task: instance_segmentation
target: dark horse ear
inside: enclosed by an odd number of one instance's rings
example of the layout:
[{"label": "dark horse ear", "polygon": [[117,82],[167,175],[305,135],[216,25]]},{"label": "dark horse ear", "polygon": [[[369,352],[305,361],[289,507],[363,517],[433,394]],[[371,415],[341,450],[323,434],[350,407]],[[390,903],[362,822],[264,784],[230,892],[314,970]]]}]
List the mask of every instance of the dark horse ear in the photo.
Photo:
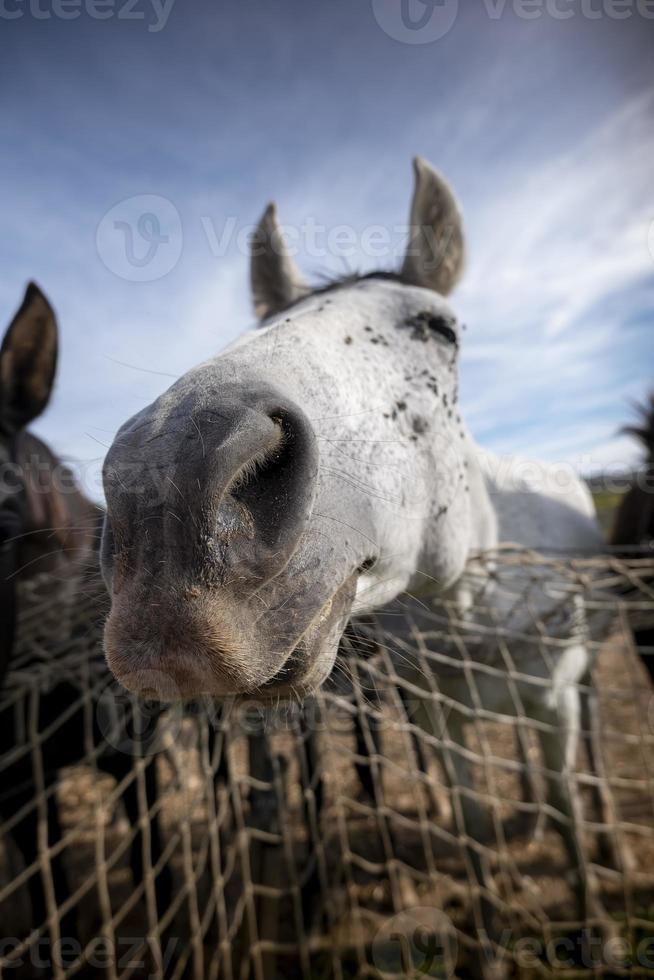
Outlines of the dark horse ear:
[{"label": "dark horse ear", "polygon": [[6,333],[0,349],[0,427],[10,432],[16,432],[25,427],[44,410],[49,400],[53,386],[57,362],[58,332],[55,315],[46,297],[34,283],[29,283],[22,303]]}]

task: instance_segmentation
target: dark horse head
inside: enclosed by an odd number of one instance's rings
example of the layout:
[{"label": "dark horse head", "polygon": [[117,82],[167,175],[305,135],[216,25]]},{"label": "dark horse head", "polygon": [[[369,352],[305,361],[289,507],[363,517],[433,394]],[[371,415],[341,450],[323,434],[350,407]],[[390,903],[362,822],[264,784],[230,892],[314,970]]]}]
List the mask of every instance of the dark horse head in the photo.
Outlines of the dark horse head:
[{"label": "dark horse head", "polygon": [[632,557],[636,557],[644,551],[649,558],[654,554],[654,390],[645,404],[636,407],[638,416],[636,423],[623,427],[622,431],[635,437],[642,445],[645,451],[644,463],[633,485],[623,498],[617,514],[611,536],[611,544],[619,547],[626,551],[631,550]]},{"label": "dark horse head", "polygon": [[94,533],[95,508],[78,490],[69,471],[44,443],[26,431],[31,422],[45,410],[52,392],[57,364],[58,332],[55,315],[47,299],[35,284],[29,283],[21,305],[8,327],[0,348],[0,685],[8,666],[13,645],[16,615],[16,587],[19,582],[43,572],[50,572],[55,577],[70,561],[84,551]]},{"label": "dark horse head", "polygon": [[[623,497],[616,516],[610,539],[618,554],[626,558],[654,558],[654,392],[651,392],[646,403],[637,407],[638,418],[635,424],[625,426],[622,431],[635,437],[645,449],[644,463],[633,485]],[[644,662],[654,682],[654,628],[648,627],[634,628],[634,638]]]}]

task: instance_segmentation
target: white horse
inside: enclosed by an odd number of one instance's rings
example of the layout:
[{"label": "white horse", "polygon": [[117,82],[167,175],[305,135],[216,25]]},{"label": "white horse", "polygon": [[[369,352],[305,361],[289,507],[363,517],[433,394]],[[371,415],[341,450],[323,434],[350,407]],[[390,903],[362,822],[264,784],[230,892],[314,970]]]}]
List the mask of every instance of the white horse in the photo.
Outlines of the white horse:
[{"label": "white horse", "polygon": [[[253,241],[252,279],[255,307],[263,327],[189,373],[121,428],[108,454],[104,470],[108,510],[103,547],[103,571],[113,600],[105,634],[107,660],[116,677],[129,689],[168,698],[305,695],[319,687],[331,672],[342,631],[352,615],[383,609],[402,596],[402,615],[389,619],[398,652],[398,675],[420,693],[419,723],[434,739],[452,783],[460,788],[456,815],[479,887],[478,923],[492,953],[484,971],[493,973],[494,914],[490,876],[476,843],[491,836],[490,815],[476,800],[465,750],[464,725],[481,710],[524,715],[537,723],[547,771],[548,796],[575,875],[580,918],[603,917],[580,842],[578,799],[570,778],[579,732],[579,686],[589,672],[588,624],[571,599],[569,621],[544,656],[542,639],[526,609],[507,605],[506,590],[475,557],[508,542],[549,551],[598,553],[602,540],[588,491],[575,479],[559,492],[547,467],[533,466],[528,479],[479,451],[458,414],[457,373],[461,333],[454,310],[445,299],[460,278],[464,257],[462,217],[449,185],[426,162],[417,159],[409,245],[401,271],[351,278],[311,291],[286,252],[273,205],[267,209]],[[525,638],[509,645],[511,666],[496,638],[474,649],[485,671],[432,669],[439,690],[425,686],[424,656],[415,644],[416,624],[434,629],[428,603],[447,603],[471,643],[480,623],[504,624]],[[543,572],[535,589],[539,615],[547,618],[561,602],[561,584]],[[441,715],[444,700],[459,707],[448,712],[444,739]],[[507,571],[505,582],[514,586],[519,573]]]}]

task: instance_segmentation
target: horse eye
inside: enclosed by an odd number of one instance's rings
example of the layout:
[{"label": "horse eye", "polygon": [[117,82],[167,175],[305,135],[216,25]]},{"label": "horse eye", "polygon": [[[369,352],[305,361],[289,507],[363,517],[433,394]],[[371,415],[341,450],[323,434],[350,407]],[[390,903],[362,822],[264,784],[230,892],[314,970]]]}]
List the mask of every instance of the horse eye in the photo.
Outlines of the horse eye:
[{"label": "horse eye", "polygon": [[361,563],[358,570],[361,574],[372,569],[376,565],[377,559],[374,557],[369,557]]},{"label": "horse eye", "polygon": [[450,343],[454,344],[458,344],[458,337],[449,320],[442,316],[431,316],[428,321],[428,325],[429,329],[439,334]]}]

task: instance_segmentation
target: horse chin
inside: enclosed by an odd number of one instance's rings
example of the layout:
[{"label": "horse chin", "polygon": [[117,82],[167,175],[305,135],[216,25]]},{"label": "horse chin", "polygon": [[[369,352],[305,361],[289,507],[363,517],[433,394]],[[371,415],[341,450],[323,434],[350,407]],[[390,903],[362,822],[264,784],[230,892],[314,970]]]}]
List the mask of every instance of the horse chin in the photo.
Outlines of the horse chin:
[{"label": "horse chin", "polygon": [[290,654],[283,666],[274,677],[249,695],[250,699],[259,698],[264,701],[287,697],[298,698],[307,696],[317,691],[328,678],[334,666],[341,638],[350,616],[356,592],[358,573],[353,573],[325,604]]}]

